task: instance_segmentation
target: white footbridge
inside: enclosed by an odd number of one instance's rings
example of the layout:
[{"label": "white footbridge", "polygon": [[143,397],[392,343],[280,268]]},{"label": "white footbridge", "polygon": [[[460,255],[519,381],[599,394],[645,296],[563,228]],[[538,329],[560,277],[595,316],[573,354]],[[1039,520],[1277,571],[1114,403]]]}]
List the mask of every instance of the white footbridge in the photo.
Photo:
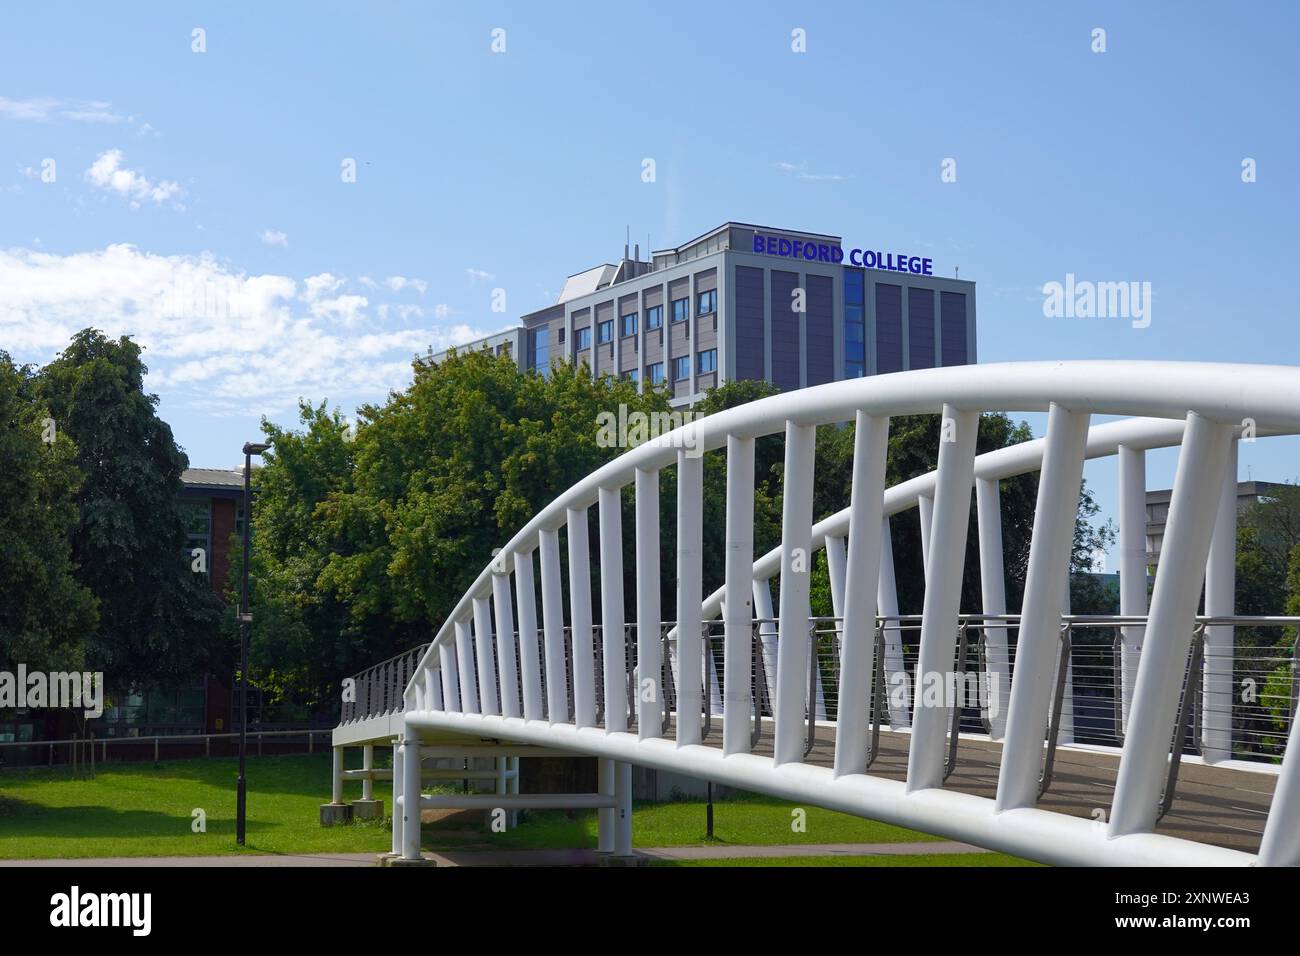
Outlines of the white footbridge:
[{"label": "white footbridge", "polygon": [[[334,740],[333,808],[343,808],[343,781],[360,778],[369,807],[375,780],[393,779],[393,859],[420,861],[421,809],[574,807],[598,809],[600,849],[612,860],[630,858],[633,764],[861,816],[1049,863],[1080,865],[1300,865],[1300,756],[1296,752],[1296,618],[1234,616],[1238,443],[1300,432],[1300,368],[1199,363],[1083,361],[976,365],[899,373],[820,385],[719,412],[628,451],[559,495],[495,554],[430,643],[359,674]],[[1084,461],[1114,457],[1119,469],[1120,614],[1102,618],[1070,615],[1067,581]],[[1035,471],[1040,476],[1021,613],[1007,614],[998,482]],[[814,522],[813,489],[817,428],[856,423],[850,507]],[[942,414],[937,471],[887,488],[885,464],[891,416]],[[785,436],[781,546],[754,554],[755,441],[771,434]],[[598,785],[593,793],[520,794],[519,759],[531,756],[597,757]],[[1145,452],[1177,445],[1177,470],[1148,607]],[[925,583],[921,614],[899,614],[890,539],[891,521],[920,520]],[[708,457],[725,458],[725,514],[710,532],[726,541],[722,588],[703,594],[704,476]],[[1046,437],[983,454],[975,451],[979,415],[988,412],[1047,412]],[[959,607],[973,495],[976,505],[982,608]],[[825,548],[835,615],[816,619],[809,612],[812,554]],[[676,469],[675,555],[661,551],[660,472]],[[624,521],[632,533],[634,594],[624,594]],[[426,783],[464,780],[487,792],[425,793]],[[393,747],[393,770],[375,768],[374,747]],[[363,748],[363,768],[344,771],[345,747]],[[675,581],[675,608],[661,608],[663,580]]]}]

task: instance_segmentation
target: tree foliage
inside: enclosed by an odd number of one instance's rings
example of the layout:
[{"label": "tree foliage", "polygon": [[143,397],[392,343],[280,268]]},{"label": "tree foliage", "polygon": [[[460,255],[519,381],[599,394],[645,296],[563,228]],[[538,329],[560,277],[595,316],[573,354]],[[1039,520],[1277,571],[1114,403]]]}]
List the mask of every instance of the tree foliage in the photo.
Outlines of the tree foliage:
[{"label": "tree foliage", "polygon": [[99,625],[88,635],[87,662],[114,686],[142,686],[152,682],[192,678],[203,671],[216,636],[220,609],[209,589],[191,572],[184,554],[186,535],[179,499],[187,459],[174,440],[170,427],[156,415],[157,396],[145,393],[143,381],[146,370],[139,346],[126,337],[114,341],[93,328],[76,333],[68,347],[36,378],[36,396],[76,449],[75,460],[83,479],[74,496],[80,519],[71,544],[77,579],[96,596],[99,606]]}]

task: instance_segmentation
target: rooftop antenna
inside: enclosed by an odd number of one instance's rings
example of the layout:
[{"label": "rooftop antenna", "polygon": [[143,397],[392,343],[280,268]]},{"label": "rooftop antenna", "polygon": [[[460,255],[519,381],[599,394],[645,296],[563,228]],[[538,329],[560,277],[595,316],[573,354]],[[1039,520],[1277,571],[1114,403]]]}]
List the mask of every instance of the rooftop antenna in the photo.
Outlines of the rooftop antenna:
[{"label": "rooftop antenna", "polygon": [[955,266],[955,278],[959,277],[959,266]]}]

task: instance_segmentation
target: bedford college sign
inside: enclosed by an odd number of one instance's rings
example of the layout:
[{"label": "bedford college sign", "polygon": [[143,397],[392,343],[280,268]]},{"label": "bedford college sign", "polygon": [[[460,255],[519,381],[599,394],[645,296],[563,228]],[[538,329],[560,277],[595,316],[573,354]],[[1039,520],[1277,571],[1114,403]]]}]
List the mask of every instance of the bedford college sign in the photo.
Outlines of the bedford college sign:
[{"label": "bedford college sign", "polygon": [[[753,253],[764,254],[811,261],[841,263],[845,257],[841,246],[811,242],[780,236],[766,236],[756,232],[753,237]],[[932,259],[895,252],[883,252],[876,250],[855,248],[850,251],[848,259],[851,266],[932,276]]]}]

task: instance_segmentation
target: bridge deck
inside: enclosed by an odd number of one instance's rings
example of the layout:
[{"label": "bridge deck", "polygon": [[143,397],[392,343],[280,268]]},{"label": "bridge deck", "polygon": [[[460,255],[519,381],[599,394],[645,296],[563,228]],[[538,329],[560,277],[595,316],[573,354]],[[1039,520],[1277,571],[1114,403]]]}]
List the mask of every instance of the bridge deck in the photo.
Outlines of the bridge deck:
[{"label": "bridge deck", "polygon": [[[1253,853],[1257,853],[1276,780],[1270,773],[1218,768],[1184,761],[1180,769],[1175,801],[1155,832]],[[1097,808],[1110,812],[1119,766],[1118,755],[1058,747],[1051,786],[1038,803],[1041,808],[1092,819]],[[962,737],[958,745],[957,766],[945,784],[946,788],[992,799],[995,795],[1002,746],[998,742]],[[877,777],[905,780],[910,735],[881,730],[880,753],[867,772]],[[827,768],[833,764],[834,728],[818,726],[815,745],[804,761]],[[773,742],[770,724],[765,724],[763,734],[752,753],[771,757]],[[716,723],[705,745],[720,745],[720,728]]]}]

